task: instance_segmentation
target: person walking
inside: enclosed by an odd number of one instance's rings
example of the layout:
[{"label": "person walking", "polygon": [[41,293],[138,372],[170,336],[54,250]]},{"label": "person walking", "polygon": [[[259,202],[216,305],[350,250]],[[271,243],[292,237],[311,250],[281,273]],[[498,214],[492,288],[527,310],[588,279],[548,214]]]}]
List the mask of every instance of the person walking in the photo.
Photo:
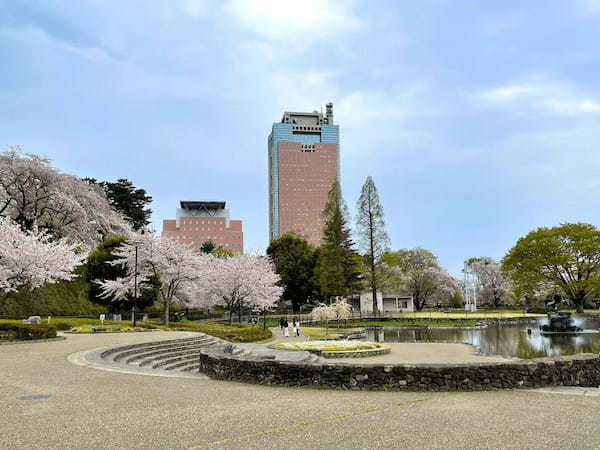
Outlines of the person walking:
[{"label": "person walking", "polygon": [[287,318],[283,320],[283,336],[285,337],[289,337],[289,324]]},{"label": "person walking", "polygon": [[293,336],[298,336],[297,331],[297,322],[296,318],[293,318],[292,321]]},{"label": "person walking", "polygon": [[279,322],[280,329],[282,336],[284,333],[284,318],[282,317],[280,317]]},{"label": "person walking", "polygon": [[294,322],[294,329],[296,337],[299,337],[300,335],[300,323],[298,319],[295,319]]}]

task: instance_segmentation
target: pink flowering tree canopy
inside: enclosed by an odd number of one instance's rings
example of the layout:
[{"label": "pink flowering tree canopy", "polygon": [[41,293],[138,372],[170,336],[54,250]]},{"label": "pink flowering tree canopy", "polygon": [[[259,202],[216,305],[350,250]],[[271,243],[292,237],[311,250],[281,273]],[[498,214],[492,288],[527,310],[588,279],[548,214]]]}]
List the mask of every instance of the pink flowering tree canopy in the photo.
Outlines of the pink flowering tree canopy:
[{"label": "pink flowering tree canopy", "polygon": [[91,185],[78,177],[60,172],[51,166],[49,160],[36,155],[24,155],[16,148],[0,154],[0,217],[8,217],[20,225],[22,229],[31,230],[35,227],[46,230],[55,237],[63,237],[91,246],[109,232],[124,233],[129,227],[122,216],[111,207],[104,194],[98,186]]},{"label": "pink flowering tree canopy", "polygon": [[489,257],[481,257],[477,258],[472,258],[466,261],[474,270],[477,280],[476,286],[477,292],[477,302],[483,304],[490,304],[494,306],[499,306],[508,300],[510,297],[511,286],[509,281],[503,277],[500,268],[500,263]]},{"label": "pink flowering tree canopy", "polygon": [[110,264],[123,265],[126,269],[126,275],[115,280],[95,280],[106,297],[125,299],[133,297],[136,283],[136,247],[137,249],[137,273],[138,293],[141,286],[151,287],[157,283],[160,297],[165,306],[165,322],[168,327],[170,307],[173,303],[184,304],[190,303],[200,288],[202,278],[208,274],[211,266],[216,258],[209,255],[196,254],[190,247],[165,237],[161,237],[150,234],[139,234],[131,233],[128,242],[122,245],[116,254],[117,258]]},{"label": "pink flowering tree canopy", "polygon": [[46,283],[52,283],[62,280],[69,280],[75,277],[73,270],[85,261],[86,255],[76,243],[68,242],[64,239],[52,239],[47,232],[35,229],[24,231],[18,224],[7,218],[0,217],[0,291],[5,293],[18,290],[23,287],[34,289]]},{"label": "pink flowering tree canopy", "polygon": [[197,300],[223,305],[229,309],[231,323],[233,314],[237,312],[241,318],[243,308],[252,307],[264,310],[273,307],[282,295],[283,289],[277,285],[279,278],[269,257],[242,255],[229,258],[215,259],[207,277],[203,279],[202,284],[203,295],[196,296]]}]

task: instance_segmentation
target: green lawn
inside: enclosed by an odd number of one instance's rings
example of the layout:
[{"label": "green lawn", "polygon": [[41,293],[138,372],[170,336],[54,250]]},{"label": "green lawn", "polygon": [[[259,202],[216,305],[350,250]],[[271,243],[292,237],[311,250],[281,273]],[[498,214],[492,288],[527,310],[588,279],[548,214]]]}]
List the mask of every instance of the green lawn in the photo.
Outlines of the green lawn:
[{"label": "green lawn", "polygon": [[[253,342],[265,340],[271,338],[272,334],[269,329],[263,330],[262,324],[253,325],[236,323],[232,324],[217,322],[193,322],[189,321],[175,322],[171,323],[168,328],[157,322],[144,322],[138,321],[136,325],[140,328],[153,329],[159,329],[173,331],[192,331],[201,332],[232,342]],[[72,328],[78,328],[84,332],[91,332],[93,327],[100,327],[103,325],[108,328],[126,330],[130,328],[130,321],[117,322],[105,320],[102,325],[99,319],[85,318],[51,318],[50,324],[56,326],[60,330],[66,331]],[[0,319],[0,323],[23,323],[19,320],[8,320]],[[42,324],[47,324],[47,318],[42,319]]]},{"label": "green lawn", "polygon": [[[228,323],[207,321],[203,322],[197,322],[183,321],[170,324],[169,330],[192,331],[202,332],[231,342],[255,342],[272,338],[272,334],[269,328],[264,329],[262,324],[255,325],[244,323]],[[161,330],[166,328],[161,326]]]}]

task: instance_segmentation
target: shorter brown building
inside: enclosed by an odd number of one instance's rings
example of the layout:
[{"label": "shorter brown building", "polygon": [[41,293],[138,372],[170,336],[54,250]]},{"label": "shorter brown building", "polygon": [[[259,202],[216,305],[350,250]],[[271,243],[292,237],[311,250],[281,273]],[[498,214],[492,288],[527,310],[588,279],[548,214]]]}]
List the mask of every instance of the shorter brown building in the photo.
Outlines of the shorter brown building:
[{"label": "shorter brown building", "polygon": [[225,201],[181,201],[180,206],[177,210],[176,219],[169,219],[163,220],[162,236],[177,240],[182,243],[192,245],[194,249],[199,251],[202,244],[207,241],[211,241],[218,247],[230,250],[237,254],[243,254],[243,239],[242,220],[229,220],[229,211],[225,207]]}]

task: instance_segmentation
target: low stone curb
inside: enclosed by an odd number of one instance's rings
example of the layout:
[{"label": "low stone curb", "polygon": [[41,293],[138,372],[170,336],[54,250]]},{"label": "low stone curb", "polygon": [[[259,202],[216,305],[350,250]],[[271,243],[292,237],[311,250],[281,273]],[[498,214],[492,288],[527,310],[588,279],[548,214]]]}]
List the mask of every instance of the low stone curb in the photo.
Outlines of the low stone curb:
[{"label": "low stone curb", "polygon": [[527,389],[554,386],[571,386],[600,387],[600,355],[590,354],[490,363],[448,364],[379,364],[367,365],[303,363],[267,360],[260,361],[235,357],[229,352],[220,352],[213,349],[207,349],[200,352],[200,372],[217,379],[272,385],[324,387],[338,389],[418,391],[473,391],[522,388]]},{"label": "low stone curb", "polygon": [[391,348],[387,347],[382,348],[370,349],[363,350],[345,351],[314,351],[308,350],[313,353],[317,354],[325,358],[358,358],[376,356],[387,354],[391,352]]},{"label": "low stone curb", "polygon": [[48,342],[65,340],[67,338],[63,336],[58,336],[54,338],[41,339],[21,340],[10,340],[4,341],[0,340],[0,345],[22,344]]}]

